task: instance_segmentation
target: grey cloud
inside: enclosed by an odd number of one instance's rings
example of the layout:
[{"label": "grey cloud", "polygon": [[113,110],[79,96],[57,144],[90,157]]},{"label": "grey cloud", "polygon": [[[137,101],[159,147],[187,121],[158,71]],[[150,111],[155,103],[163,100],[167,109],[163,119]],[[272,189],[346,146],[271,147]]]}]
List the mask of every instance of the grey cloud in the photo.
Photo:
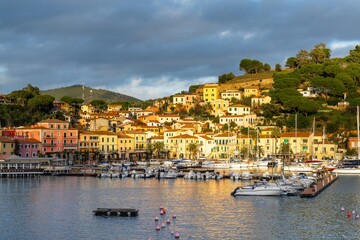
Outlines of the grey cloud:
[{"label": "grey cloud", "polygon": [[[239,61],[244,58],[258,59],[273,66],[277,63],[283,63],[286,57],[294,56],[299,49],[311,49],[316,43],[323,42],[329,44],[334,41],[354,41],[360,38],[360,33],[354,30],[354,23],[360,22],[360,16],[357,12],[360,6],[360,2],[348,0],[340,1],[332,0],[326,1],[294,0],[222,1],[218,0],[198,1],[145,0],[141,1],[125,0],[121,1],[71,0],[53,1],[45,0],[13,1],[5,0],[0,2],[0,68],[8,70],[0,75],[0,92],[5,93],[21,88],[28,83],[38,86],[43,89],[81,83],[91,86],[104,86],[110,89],[122,89],[131,79],[142,78],[141,85],[151,86],[155,79],[167,78],[192,84],[198,79],[210,76],[216,76],[229,71],[239,74],[238,67]],[[337,51],[346,55],[349,49]],[[10,80],[4,84],[4,79]]]}]

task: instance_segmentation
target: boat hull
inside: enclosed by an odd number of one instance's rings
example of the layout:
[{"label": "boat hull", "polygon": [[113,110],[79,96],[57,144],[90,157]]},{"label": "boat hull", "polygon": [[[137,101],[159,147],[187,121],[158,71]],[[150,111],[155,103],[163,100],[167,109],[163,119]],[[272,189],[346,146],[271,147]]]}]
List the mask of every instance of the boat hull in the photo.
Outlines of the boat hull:
[{"label": "boat hull", "polygon": [[248,189],[238,189],[234,194],[234,196],[278,196],[282,195],[283,191],[284,190],[278,189],[262,189],[258,190]]}]

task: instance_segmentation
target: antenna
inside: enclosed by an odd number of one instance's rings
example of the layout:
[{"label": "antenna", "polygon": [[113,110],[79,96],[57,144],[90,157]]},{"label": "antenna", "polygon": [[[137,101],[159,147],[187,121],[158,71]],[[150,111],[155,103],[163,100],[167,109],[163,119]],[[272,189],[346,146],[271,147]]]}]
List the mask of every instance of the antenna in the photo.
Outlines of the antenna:
[{"label": "antenna", "polygon": [[85,92],[84,94],[85,87],[83,82],[82,87],[82,98],[85,102]]}]

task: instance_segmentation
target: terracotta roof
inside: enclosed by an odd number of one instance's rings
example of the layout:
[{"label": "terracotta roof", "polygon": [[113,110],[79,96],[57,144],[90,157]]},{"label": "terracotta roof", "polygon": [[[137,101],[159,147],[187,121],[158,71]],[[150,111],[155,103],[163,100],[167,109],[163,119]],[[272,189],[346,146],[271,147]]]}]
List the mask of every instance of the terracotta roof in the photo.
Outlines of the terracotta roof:
[{"label": "terracotta roof", "polygon": [[57,119],[48,119],[44,120],[37,123],[68,123],[68,122]]},{"label": "terracotta roof", "polygon": [[40,143],[42,142],[38,140],[33,138],[28,138],[30,139],[18,139],[18,142],[21,143]]},{"label": "terracotta roof", "polygon": [[118,138],[134,138],[125,134],[118,134],[118,136],[117,134]]},{"label": "terracotta roof", "polygon": [[2,136],[0,136],[0,142],[7,142],[11,143],[15,142],[14,139]]},{"label": "terracotta roof", "polygon": [[228,106],[231,107],[244,107],[249,108],[251,107],[241,104],[235,104],[233,105]]},{"label": "terracotta roof", "polygon": [[197,139],[197,137],[187,134],[185,134],[181,135],[172,137],[169,138],[171,139],[175,139],[175,138],[179,139],[190,138]]},{"label": "terracotta roof", "polygon": [[[295,137],[295,132],[286,132],[288,133],[284,133],[280,134],[280,137]],[[298,137],[309,137],[310,135],[310,133],[306,132],[297,132],[296,135]]]}]

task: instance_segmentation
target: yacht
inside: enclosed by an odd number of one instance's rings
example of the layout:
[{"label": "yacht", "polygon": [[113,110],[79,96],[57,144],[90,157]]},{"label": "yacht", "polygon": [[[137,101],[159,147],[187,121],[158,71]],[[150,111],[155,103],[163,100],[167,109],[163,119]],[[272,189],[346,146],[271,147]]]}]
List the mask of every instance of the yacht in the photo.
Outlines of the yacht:
[{"label": "yacht", "polygon": [[340,165],[335,169],[331,172],[333,172],[337,174],[360,174],[360,159],[344,159]]},{"label": "yacht", "polygon": [[283,195],[284,191],[276,184],[271,184],[265,181],[261,181],[263,182],[258,182],[253,185],[249,185],[244,187],[237,187],[231,194],[234,196],[279,196]]}]

